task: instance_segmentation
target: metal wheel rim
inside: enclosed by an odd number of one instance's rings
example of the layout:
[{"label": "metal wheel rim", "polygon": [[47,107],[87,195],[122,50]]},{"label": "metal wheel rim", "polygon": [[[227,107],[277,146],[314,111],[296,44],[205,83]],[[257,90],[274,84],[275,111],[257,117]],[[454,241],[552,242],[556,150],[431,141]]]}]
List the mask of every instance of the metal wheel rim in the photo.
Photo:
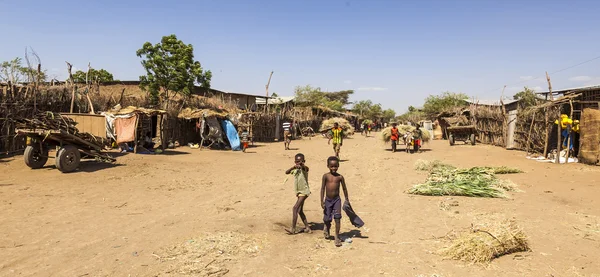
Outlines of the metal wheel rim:
[{"label": "metal wheel rim", "polygon": [[74,163],[75,161],[75,156],[73,152],[67,152],[65,158],[65,163],[68,165],[70,165]]}]

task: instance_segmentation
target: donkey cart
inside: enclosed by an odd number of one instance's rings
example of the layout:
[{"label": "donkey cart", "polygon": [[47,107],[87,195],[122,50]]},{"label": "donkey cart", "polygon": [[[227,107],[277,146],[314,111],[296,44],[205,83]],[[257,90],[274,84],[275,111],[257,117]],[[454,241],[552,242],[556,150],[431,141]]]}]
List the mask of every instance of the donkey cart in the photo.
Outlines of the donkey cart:
[{"label": "donkey cart", "polygon": [[[24,152],[24,160],[26,165],[33,169],[38,169],[43,167],[46,163],[49,157],[49,150],[53,147],[58,149],[55,156],[55,164],[57,169],[64,173],[72,172],[78,168],[81,159],[87,158],[102,162],[114,162],[117,160],[104,152],[101,143],[93,143],[93,136],[85,134],[71,134],[63,130],[21,129],[16,129],[18,134],[27,136],[27,145]],[[85,139],[90,136],[89,140]]]},{"label": "donkey cart", "polygon": [[463,141],[467,144],[476,145],[476,127],[473,125],[468,125],[466,126],[455,126],[447,127],[448,139],[451,146],[455,145],[455,141]]}]

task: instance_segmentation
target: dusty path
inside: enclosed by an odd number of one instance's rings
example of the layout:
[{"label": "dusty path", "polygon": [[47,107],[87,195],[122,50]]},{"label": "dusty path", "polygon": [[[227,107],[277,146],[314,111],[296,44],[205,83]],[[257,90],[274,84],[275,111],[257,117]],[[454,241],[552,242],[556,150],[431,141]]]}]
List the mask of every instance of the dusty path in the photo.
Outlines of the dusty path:
[{"label": "dusty path", "polygon": [[[579,165],[548,165],[526,160],[521,153],[483,145],[449,147],[445,141],[436,141],[424,147],[432,150],[420,154],[392,153],[376,139],[357,136],[346,141],[342,149],[342,163],[339,171],[347,179],[351,202],[367,224],[358,231],[344,219],[342,229],[345,236],[354,236],[352,243],[339,248],[321,238],[321,232],[289,236],[281,228],[290,224],[293,203],[292,180],[284,185],[284,170],[291,167],[294,153],[303,152],[311,169],[309,179],[313,195],[307,199],[305,208],[309,221],[321,228],[322,213],[318,200],[320,176],[327,171],[324,161],[333,151],[322,138],[292,142],[295,151],[283,151],[283,144],[261,144],[245,153],[195,150],[182,148],[169,155],[127,155],[119,158],[120,166],[103,168],[94,163],[86,164],[76,173],[65,175],[51,167],[34,171],[27,169],[20,157],[0,163],[0,276],[174,276],[178,272],[169,270],[175,261],[161,257],[166,249],[206,234],[229,232],[246,235],[260,242],[260,250],[252,255],[236,254],[227,262],[228,276],[325,276],[342,274],[346,276],[544,276],[600,276],[600,199],[600,171],[596,168]],[[416,159],[437,159],[460,166],[505,165],[519,167],[528,173],[509,176],[524,192],[512,193],[512,199],[482,199],[454,197],[459,205],[448,210],[439,208],[443,197],[421,197],[408,195],[403,192],[425,178],[424,173],[412,170]],[[515,218],[530,238],[532,252],[509,255],[494,261],[490,267],[469,266],[453,261],[446,261],[433,252],[445,245],[444,234],[467,229],[476,217],[494,212]]]}]

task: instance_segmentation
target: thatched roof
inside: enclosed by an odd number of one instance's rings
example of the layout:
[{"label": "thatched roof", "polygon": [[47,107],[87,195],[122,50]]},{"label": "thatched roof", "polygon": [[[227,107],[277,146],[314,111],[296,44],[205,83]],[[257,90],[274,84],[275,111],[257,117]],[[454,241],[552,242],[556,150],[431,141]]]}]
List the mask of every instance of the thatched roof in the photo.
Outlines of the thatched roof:
[{"label": "thatched roof", "polygon": [[129,107],[122,108],[118,108],[108,111],[107,113],[115,115],[121,115],[134,114],[134,113],[138,114],[140,113],[152,116],[153,115],[162,114],[166,114],[167,112],[163,110],[153,109],[144,108],[140,107],[128,106]]},{"label": "thatched roof", "polygon": [[186,108],[179,113],[177,117],[179,118],[190,119],[197,119],[205,117],[211,117],[224,118],[228,116],[229,115],[227,111],[225,110],[203,109],[196,109]]}]

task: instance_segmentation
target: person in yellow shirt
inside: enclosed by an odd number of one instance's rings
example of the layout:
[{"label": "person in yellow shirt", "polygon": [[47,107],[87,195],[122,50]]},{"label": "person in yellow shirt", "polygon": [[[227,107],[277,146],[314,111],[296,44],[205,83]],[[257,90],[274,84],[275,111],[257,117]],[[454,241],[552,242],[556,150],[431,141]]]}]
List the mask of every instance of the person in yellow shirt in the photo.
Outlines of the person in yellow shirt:
[{"label": "person in yellow shirt", "polygon": [[[560,127],[562,130],[563,143],[563,147],[567,148],[567,141],[569,141],[570,136],[571,138],[569,144],[569,150],[573,150],[574,139],[571,137],[571,133],[573,124],[573,120],[569,118],[566,114],[561,114],[560,122]],[[556,119],[555,124],[559,123]]]},{"label": "person in yellow shirt", "polygon": [[332,139],[333,141],[333,147],[335,152],[335,156],[339,159],[339,155],[340,149],[343,143],[343,129],[339,126],[338,122],[334,123],[334,127],[329,131],[329,137],[328,144],[330,144]]}]

